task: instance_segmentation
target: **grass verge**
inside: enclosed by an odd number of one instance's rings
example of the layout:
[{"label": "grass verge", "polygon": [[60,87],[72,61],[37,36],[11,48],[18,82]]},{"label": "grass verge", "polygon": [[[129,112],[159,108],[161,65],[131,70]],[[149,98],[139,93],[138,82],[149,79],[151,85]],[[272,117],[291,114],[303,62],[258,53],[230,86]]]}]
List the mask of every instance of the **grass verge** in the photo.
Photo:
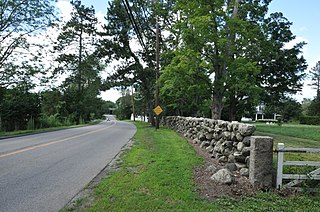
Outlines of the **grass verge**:
[{"label": "grass verge", "polygon": [[212,202],[203,199],[197,194],[193,179],[192,169],[196,166],[200,165],[204,162],[195,152],[192,146],[183,138],[171,130],[162,128],[156,131],[148,125],[144,123],[136,122],[137,132],[134,138],[134,145],[123,158],[120,169],[101,181],[99,185],[95,188],[95,199],[89,211],[317,211],[320,207],[320,200],[319,196],[302,195],[290,198],[284,198],[272,192],[262,192],[253,197],[243,197],[237,200],[226,197]]},{"label": "grass verge", "polygon": [[9,132],[0,132],[0,137],[7,137],[26,134],[40,133],[49,131],[53,131],[57,130],[73,128],[78,127],[90,125],[97,124],[101,122],[101,120],[97,120],[99,121],[95,121],[88,124],[81,124],[77,125],[63,126],[56,127],[46,128],[31,130],[21,130]]}]

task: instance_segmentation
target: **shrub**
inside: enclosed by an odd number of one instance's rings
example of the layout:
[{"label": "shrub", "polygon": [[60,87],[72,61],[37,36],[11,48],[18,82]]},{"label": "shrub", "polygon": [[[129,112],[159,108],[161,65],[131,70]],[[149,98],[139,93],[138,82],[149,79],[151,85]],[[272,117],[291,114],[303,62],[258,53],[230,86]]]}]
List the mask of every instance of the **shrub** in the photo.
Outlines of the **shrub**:
[{"label": "shrub", "polygon": [[320,125],[320,116],[301,116],[300,119],[300,124],[315,125]]},{"label": "shrub", "polygon": [[48,116],[47,115],[43,115],[39,120],[40,124],[40,128],[46,128],[62,126],[62,124],[59,119],[58,119],[56,115],[52,115]]}]

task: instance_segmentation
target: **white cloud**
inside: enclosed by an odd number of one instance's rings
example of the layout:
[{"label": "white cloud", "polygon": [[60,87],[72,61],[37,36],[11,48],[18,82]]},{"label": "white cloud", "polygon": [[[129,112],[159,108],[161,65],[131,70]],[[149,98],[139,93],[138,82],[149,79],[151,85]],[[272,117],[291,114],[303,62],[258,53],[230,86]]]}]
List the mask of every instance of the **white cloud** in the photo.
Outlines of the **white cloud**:
[{"label": "white cloud", "polygon": [[297,43],[304,42],[308,43],[308,40],[306,38],[299,36],[297,37],[293,40],[285,44],[283,48],[286,49],[290,49],[294,47]]},{"label": "white cloud", "polygon": [[116,100],[117,100],[121,97],[121,93],[115,89],[111,89],[106,91],[101,92],[100,96],[103,100],[108,101],[116,102]]},{"label": "white cloud", "polygon": [[310,99],[314,99],[314,98],[316,95],[316,90],[314,89],[310,86],[308,85],[312,82],[309,80],[305,80],[304,83],[302,90],[302,91],[293,96],[297,101],[302,102],[304,98]]},{"label": "white cloud", "polygon": [[72,8],[72,6],[69,1],[61,0],[56,3],[57,8],[60,10],[60,15],[63,21],[65,21],[70,20],[71,16]]}]

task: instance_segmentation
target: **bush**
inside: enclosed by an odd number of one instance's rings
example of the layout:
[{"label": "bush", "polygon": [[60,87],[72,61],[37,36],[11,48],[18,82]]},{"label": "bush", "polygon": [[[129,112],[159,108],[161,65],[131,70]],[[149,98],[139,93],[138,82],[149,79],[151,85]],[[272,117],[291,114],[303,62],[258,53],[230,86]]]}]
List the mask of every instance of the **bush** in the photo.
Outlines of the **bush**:
[{"label": "bush", "polygon": [[48,115],[43,115],[39,120],[40,124],[40,128],[46,128],[62,126],[62,124],[58,118],[54,115],[46,116]]},{"label": "bush", "polygon": [[300,124],[313,125],[320,125],[320,116],[301,116],[300,119]]}]

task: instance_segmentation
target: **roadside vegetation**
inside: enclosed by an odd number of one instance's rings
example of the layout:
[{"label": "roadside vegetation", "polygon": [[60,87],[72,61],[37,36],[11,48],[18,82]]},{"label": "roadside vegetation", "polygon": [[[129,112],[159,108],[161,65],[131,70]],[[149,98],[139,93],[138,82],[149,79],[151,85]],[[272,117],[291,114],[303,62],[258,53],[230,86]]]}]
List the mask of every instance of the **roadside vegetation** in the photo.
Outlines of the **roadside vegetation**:
[{"label": "roadside vegetation", "polygon": [[59,130],[63,129],[67,129],[71,128],[84,126],[93,124],[97,124],[101,122],[103,120],[94,120],[86,124],[71,125],[59,126],[51,127],[36,129],[32,129],[22,130],[6,132],[0,132],[0,138],[3,137],[7,137],[11,136],[20,135],[31,134],[44,132],[51,131]]},{"label": "roadside vegetation", "polygon": [[95,191],[95,200],[89,211],[153,211],[157,210],[172,211],[262,211],[316,211],[320,206],[320,196],[308,194],[303,194],[290,197],[284,197],[272,192],[260,192],[256,195],[251,197],[242,197],[238,199],[234,199],[229,197],[221,198],[211,202],[198,195],[193,179],[192,169],[196,166],[203,164],[203,159],[198,156],[191,145],[183,138],[175,132],[165,128],[156,131],[147,124],[139,122],[135,122],[138,130],[134,138],[134,145],[122,159],[118,165],[119,169],[103,180],[97,187]]}]

